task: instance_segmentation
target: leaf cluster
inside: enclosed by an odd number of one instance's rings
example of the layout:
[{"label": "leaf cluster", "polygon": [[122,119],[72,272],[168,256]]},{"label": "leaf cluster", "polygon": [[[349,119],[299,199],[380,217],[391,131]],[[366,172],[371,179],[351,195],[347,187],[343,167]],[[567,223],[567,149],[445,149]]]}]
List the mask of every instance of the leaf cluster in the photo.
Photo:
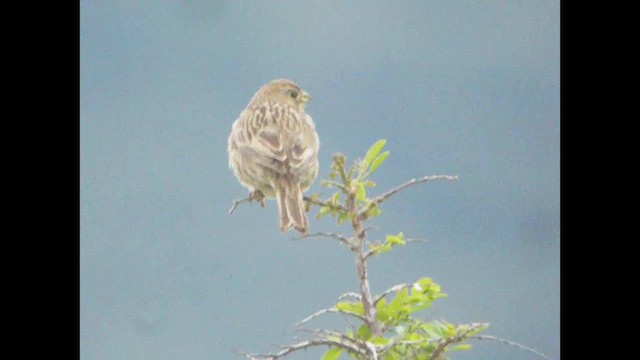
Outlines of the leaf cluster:
[{"label": "leaf cluster", "polygon": [[402,232],[385,236],[384,241],[366,242],[366,228],[364,222],[381,214],[380,204],[386,199],[409,186],[436,178],[457,179],[451,176],[437,176],[414,179],[378,196],[371,196],[368,191],[376,186],[371,177],[389,157],[390,151],[383,151],[386,143],[384,139],[376,142],[369,148],[364,157],[347,166],[347,156],[338,153],[334,155],[328,179],[320,182],[322,186],[335,191],[323,201],[317,193],[305,198],[308,206],[319,206],[317,218],[328,216],[334,217],[339,225],[345,222],[351,223],[353,236],[333,233],[322,233],[312,234],[332,237],[344,244],[355,254],[360,286],[360,294],[350,292],[340,297],[333,307],[319,311],[301,321],[298,326],[326,313],[339,313],[356,320],[357,324],[350,322],[350,328],[343,332],[323,330],[308,330],[315,335],[311,339],[286,347],[279,353],[249,358],[254,359],[278,359],[291,352],[313,346],[329,346],[321,360],[335,360],[344,355],[354,359],[376,359],[391,360],[414,359],[444,359],[447,352],[468,349],[472,346],[465,342],[470,337],[486,329],[489,324],[479,323],[455,325],[445,321],[426,321],[416,317],[417,313],[429,308],[436,299],[444,298],[448,295],[443,293],[440,286],[430,278],[424,277],[410,284],[398,284],[373,298],[370,292],[367,278],[366,263],[371,256],[388,253],[393,249],[410,243]]},{"label": "leaf cluster", "polygon": [[[349,167],[346,166],[346,156],[339,153],[334,155],[330,173],[329,174],[329,180],[321,180],[321,186],[328,188],[335,188],[340,189],[333,193],[325,203],[325,205],[320,207],[319,211],[316,218],[319,219],[327,215],[337,218],[338,225],[349,219],[356,215],[366,219],[380,215],[381,211],[378,207],[375,201],[367,196],[367,188],[374,188],[376,185],[369,177],[380,167],[390,154],[388,151],[381,152],[387,141],[383,139],[373,144],[369,149],[363,159],[357,161]],[[353,214],[348,211],[349,207],[344,201],[351,193],[360,208],[364,209],[360,214]],[[312,198],[318,199],[318,195],[312,195]]]},{"label": "leaf cluster", "polygon": [[[355,331],[347,330],[341,338],[357,344],[361,344],[364,349],[368,345],[373,346],[378,358],[387,360],[412,359],[436,359],[446,352],[471,349],[471,345],[465,342],[470,337],[486,329],[489,324],[469,324],[455,325],[445,321],[437,321],[425,322],[411,315],[430,307],[433,301],[448,296],[441,292],[441,287],[430,278],[424,277],[407,286],[403,286],[393,292],[394,296],[393,300],[386,301],[391,293],[381,296],[376,303],[377,319],[383,326],[384,331],[382,336],[374,336],[368,326],[363,323]],[[365,314],[361,301],[339,301],[334,308],[343,314],[361,316]],[[330,347],[321,359],[338,359],[342,352],[354,359],[359,359],[363,357],[361,352],[350,351],[339,347]]]}]

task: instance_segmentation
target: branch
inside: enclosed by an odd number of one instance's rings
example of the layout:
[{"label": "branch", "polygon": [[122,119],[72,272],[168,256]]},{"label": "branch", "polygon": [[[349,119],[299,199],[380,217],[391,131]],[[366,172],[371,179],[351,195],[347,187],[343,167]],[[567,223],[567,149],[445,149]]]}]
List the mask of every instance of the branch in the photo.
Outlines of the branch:
[{"label": "branch", "polygon": [[310,197],[304,195],[303,200],[311,204],[323,207],[327,207],[337,211],[346,212],[348,211],[345,207],[339,204],[334,204],[328,201],[321,201],[315,200]]},{"label": "branch", "polygon": [[382,299],[391,293],[394,292],[401,290],[405,288],[409,288],[413,286],[413,282],[412,284],[398,284],[388,289],[381,294],[382,295],[377,296],[373,303],[375,305]]},{"label": "branch", "polygon": [[310,340],[307,340],[283,347],[283,350],[277,353],[269,354],[249,354],[234,350],[238,354],[244,356],[250,360],[275,360],[283,358],[289,354],[299,350],[302,350],[310,347],[319,346],[333,346],[342,348],[362,355],[366,355],[362,350],[355,346],[341,341],[328,339],[314,339]]},{"label": "branch", "polygon": [[[419,242],[420,243],[426,243],[427,241],[428,240],[418,239],[405,239],[407,240],[403,240],[407,243]],[[378,254],[376,251],[372,250],[370,250],[364,254],[366,260],[367,259],[372,256]]]},{"label": "branch", "polygon": [[302,320],[297,323],[292,326],[294,327],[298,327],[303,324],[321,315],[329,313],[337,313],[340,311],[334,307],[331,308],[323,309],[316,312],[308,316]]},{"label": "branch", "polygon": [[444,175],[430,175],[432,176],[427,176],[417,179],[412,179],[403,184],[396,187],[372,199],[372,203],[376,204],[380,204],[386,200],[390,197],[403,190],[413,185],[435,180],[441,180],[441,179],[454,181],[458,180],[458,176]]},{"label": "branch", "polygon": [[477,335],[469,337],[471,339],[484,340],[492,340],[512,346],[532,353],[546,359],[551,360],[551,358],[533,349],[513,341],[507,340],[493,336],[489,335]]},{"label": "branch", "polygon": [[349,185],[351,180],[351,177],[347,175],[345,167],[346,165],[346,156],[340,153],[337,153],[333,155],[333,162],[336,166],[341,179],[343,184],[345,185],[345,188],[350,186]]},{"label": "branch", "polygon": [[352,297],[360,301],[361,299],[361,295],[354,292],[348,292],[343,294],[337,299],[338,303],[340,301],[347,297]]},{"label": "branch", "polygon": [[313,333],[321,336],[325,336],[328,340],[331,337],[335,338],[339,338],[347,344],[351,345],[360,349],[359,353],[364,356],[367,351],[371,356],[370,360],[378,360],[378,355],[379,347],[370,342],[350,337],[338,332],[334,331],[330,331],[322,329],[299,329],[306,332]]},{"label": "branch", "polygon": [[425,340],[403,340],[395,339],[385,345],[377,346],[377,351],[383,353],[398,345],[407,345],[408,350],[411,350],[414,354],[414,359],[415,357],[415,351],[413,347],[413,345],[423,345],[425,342]]},{"label": "branch", "polygon": [[329,186],[333,186],[341,190],[346,193],[347,192],[348,192],[347,188],[343,185],[335,181],[329,180],[322,180],[321,183],[323,185]]},{"label": "branch", "polygon": [[[321,201],[315,200],[307,196],[303,196],[303,200],[311,204],[324,207],[328,207],[334,210],[343,211],[347,211],[347,209],[341,205],[332,203],[328,201]],[[234,200],[232,206],[228,212],[231,215],[241,203],[246,202],[250,202],[253,200],[259,200],[259,196],[254,194],[250,194],[246,197],[241,199]]]},{"label": "branch", "polygon": [[372,357],[371,360],[378,360],[377,352],[374,344],[373,344],[369,342],[365,342],[366,347]]},{"label": "branch", "polygon": [[238,205],[239,205],[244,202],[249,202],[254,198],[250,195],[246,197],[241,199],[235,200],[233,204],[228,213],[231,214],[234,212]]},{"label": "branch", "polygon": [[342,311],[334,307],[331,308],[323,309],[316,312],[310,315],[292,326],[297,327],[321,315],[329,313],[337,313],[349,315],[357,318],[361,320],[361,321],[365,321],[365,317],[361,315],[355,313],[344,311]]},{"label": "branch", "polygon": [[361,296],[361,302],[363,305],[365,323],[369,328],[373,336],[382,336],[382,331],[380,325],[377,321],[376,316],[376,309],[372,299],[367,276],[367,259],[364,252],[364,243],[366,235],[363,225],[364,217],[359,215],[360,213],[355,197],[355,192],[350,192],[345,201],[345,206],[348,208],[351,215],[351,219],[354,236],[354,245],[351,250],[355,255],[356,265],[359,281],[359,288]]},{"label": "branch", "polygon": [[296,330],[314,334],[322,338],[332,340],[332,338],[338,338],[351,345],[355,347],[359,347],[364,346],[364,342],[358,339],[350,337],[337,331],[333,331],[324,329],[314,329],[300,328]]},{"label": "branch", "polygon": [[299,240],[311,237],[331,237],[336,239],[345,245],[349,247],[350,247],[350,239],[345,236],[341,234],[334,233],[328,232],[315,232],[317,233],[313,233],[302,235],[293,239],[294,240]]},{"label": "branch", "polygon": [[489,326],[485,323],[474,323],[467,329],[456,336],[444,339],[441,339],[438,346],[435,351],[431,354],[430,360],[434,360],[438,359],[440,355],[446,348],[449,344],[464,341],[467,334],[479,328]]}]

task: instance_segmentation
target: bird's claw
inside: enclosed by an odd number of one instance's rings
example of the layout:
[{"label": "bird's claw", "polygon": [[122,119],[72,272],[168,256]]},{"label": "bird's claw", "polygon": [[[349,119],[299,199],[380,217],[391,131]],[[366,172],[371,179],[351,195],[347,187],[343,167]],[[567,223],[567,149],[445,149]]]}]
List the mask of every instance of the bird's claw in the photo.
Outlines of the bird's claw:
[{"label": "bird's claw", "polygon": [[264,207],[265,205],[265,195],[259,190],[255,190],[249,193],[249,202],[251,202],[254,200],[258,201],[260,203],[261,207]]}]

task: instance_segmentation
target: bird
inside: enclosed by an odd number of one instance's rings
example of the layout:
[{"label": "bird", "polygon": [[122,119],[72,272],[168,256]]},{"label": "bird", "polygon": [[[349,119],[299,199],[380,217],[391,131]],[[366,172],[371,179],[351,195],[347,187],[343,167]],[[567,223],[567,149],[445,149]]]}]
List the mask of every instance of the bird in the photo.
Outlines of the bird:
[{"label": "bird", "polygon": [[293,81],[285,79],[275,79],[261,86],[232,125],[228,140],[228,148],[229,166],[240,183],[249,190],[249,200],[257,200],[264,207],[264,198],[275,198],[277,202],[280,229],[283,233],[291,228],[305,235],[309,227],[302,193],[309,189],[318,174],[319,165],[318,156],[320,142],[312,117],[305,112],[305,106],[312,97]]}]

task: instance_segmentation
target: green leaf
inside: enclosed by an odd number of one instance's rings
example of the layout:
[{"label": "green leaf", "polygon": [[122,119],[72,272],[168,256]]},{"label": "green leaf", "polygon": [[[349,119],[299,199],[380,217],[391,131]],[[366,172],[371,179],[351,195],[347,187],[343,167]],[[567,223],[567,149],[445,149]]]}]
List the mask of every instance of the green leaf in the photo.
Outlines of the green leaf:
[{"label": "green leaf", "polygon": [[473,346],[470,344],[461,344],[457,345],[450,347],[447,348],[448,351],[455,351],[464,350],[468,350]]},{"label": "green leaf", "polygon": [[428,297],[424,294],[420,292],[414,291],[412,291],[411,294],[408,299],[408,302],[415,305],[420,304],[426,301],[429,301]]},{"label": "green leaf", "polygon": [[335,360],[337,359],[341,356],[342,348],[332,347],[327,351],[325,352],[321,359],[322,360]]},{"label": "green leaf", "polygon": [[375,345],[385,345],[389,343],[389,340],[385,338],[377,336],[374,336],[367,340],[369,342]]},{"label": "green leaf", "polygon": [[402,288],[401,290],[397,291],[396,295],[396,299],[398,299],[403,302],[405,302],[407,297],[408,297],[408,289],[406,288]]},{"label": "green leaf", "polygon": [[439,339],[443,337],[443,330],[441,326],[437,323],[428,323],[422,325],[422,329],[428,334],[431,339]]},{"label": "green leaf", "polygon": [[477,334],[487,329],[489,325],[487,324],[482,324],[482,326],[479,326],[475,329],[467,332],[466,337],[469,337]]},{"label": "green leaf", "polygon": [[424,337],[420,335],[419,334],[414,332],[408,335],[405,340],[414,341],[423,341],[424,339]]},{"label": "green leaf", "polygon": [[358,187],[356,190],[355,199],[361,201],[365,201],[366,199],[366,191],[364,185],[360,182],[357,183]]},{"label": "green leaf", "polygon": [[377,156],[381,150],[385,145],[387,141],[386,139],[381,139],[372,145],[367,152],[363,161],[363,167],[364,169],[369,168],[369,167]]},{"label": "green leaf", "polygon": [[384,322],[391,320],[391,317],[390,312],[386,304],[386,300],[387,299],[383,298],[377,302],[376,305],[376,317],[379,321]]},{"label": "green leaf", "polygon": [[431,278],[426,277],[420,279],[414,283],[413,287],[414,289],[423,293],[429,293],[427,292],[435,293],[439,293],[440,289],[440,287],[436,284],[435,284]]},{"label": "green leaf", "polygon": [[376,184],[374,182],[370,180],[366,180],[363,184],[364,186],[372,188],[376,186]]},{"label": "green leaf", "polygon": [[385,151],[385,152],[379,155],[373,162],[370,168],[369,173],[370,174],[372,174],[386,159],[389,155],[389,151]]},{"label": "green leaf", "polygon": [[363,324],[357,329],[356,334],[357,338],[365,340],[368,340],[371,336],[372,335],[371,331],[367,325],[365,324]]},{"label": "green leaf", "polygon": [[362,303],[358,302],[338,302],[335,306],[339,311],[357,314],[360,315],[364,315],[364,309]]},{"label": "green leaf", "polygon": [[337,192],[333,194],[331,198],[331,203],[336,204],[337,204],[340,197],[341,192]]},{"label": "green leaf", "polygon": [[378,216],[381,212],[381,210],[376,205],[372,203],[369,207],[365,213],[366,218],[370,218],[376,216]]},{"label": "green leaf", "polygon": [[456,329],[454,325],[450,323],[446,323],[444,334],[448,337],[453,337],[456,333]]},{"label": "green leaf", "polygon": [[345,212],[340,212],[338,215],[338,219],[337,221],[338,225],[345,221],[349,220],[350,218],[350,214]]},{"label": "green leaf", "polygon": [[331,209],[328,207],[321,207],[317,215],[316,214],[316,219],[318,219],[318,220],[324,216],[325,216],[329,213]]},{"label": "green leaf", "polygon": [[393,245],[403,245],[407,243],[403,240],[403,233],[401,232],[396,236],[392,235],[388,235],[386,238],[386,242]]},{"label": "green leaf", "polygon": [[381,310],[376,312],[376,319],[384,323],[392,319],[385,307]]}]

